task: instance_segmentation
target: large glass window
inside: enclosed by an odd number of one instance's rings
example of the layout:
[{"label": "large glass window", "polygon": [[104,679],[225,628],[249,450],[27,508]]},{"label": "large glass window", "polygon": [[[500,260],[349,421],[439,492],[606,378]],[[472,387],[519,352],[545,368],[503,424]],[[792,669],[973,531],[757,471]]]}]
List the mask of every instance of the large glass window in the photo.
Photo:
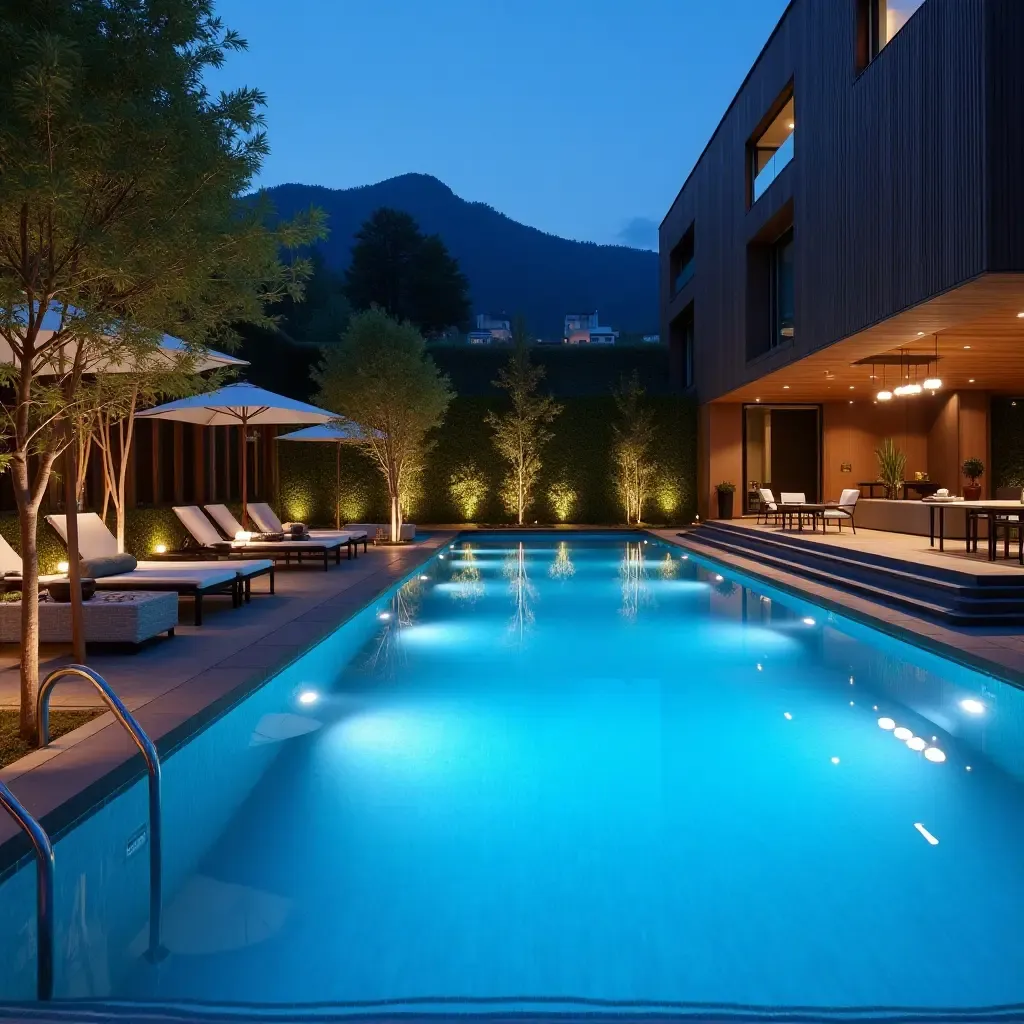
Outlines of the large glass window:
[{"label": "large glass window", "polygon": [[859,63],[863,67],[877,56],[881,51],[900,31],[926,0],[858,0]]},{"label": "large glass window", "polygon": [[795,335],[795,291],[794,268],[794,238],[792,228],[774,244],[772,255],[772,347],[791,341]]},{"label": "large glass window", "polygon": [[794,99],[791,95],[781,110],[759,137],[751,143],[751,158],[752,202],[756,202],[780,173],[790,162],[794,156],[795,111]]},{"label": "large glass window", "polygon": [[680,242],[672,250],[670,260],[670,270],[672,282],[672,295],[676,295],[692,279],[694,272],[694,225],[692,222]]}]

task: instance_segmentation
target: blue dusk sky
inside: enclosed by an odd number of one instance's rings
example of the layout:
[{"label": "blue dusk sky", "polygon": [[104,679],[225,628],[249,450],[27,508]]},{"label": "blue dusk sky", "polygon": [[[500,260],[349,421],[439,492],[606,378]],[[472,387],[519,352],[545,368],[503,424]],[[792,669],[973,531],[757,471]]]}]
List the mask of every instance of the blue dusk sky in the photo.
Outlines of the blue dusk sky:
[{"label": "blue dusk sky", "polygon": [[246,83],[265,91],[271,152],[259,184],[298,182],[345,189],[413,171],[435,175],[465,199],[484,202],[519,221],[568,238],[657,248],[657,226],[787,4],[784,0],[271,0],[217,0],[218,13],[249,42],[249,52],[233,56],[209,82],[214,89]]}]

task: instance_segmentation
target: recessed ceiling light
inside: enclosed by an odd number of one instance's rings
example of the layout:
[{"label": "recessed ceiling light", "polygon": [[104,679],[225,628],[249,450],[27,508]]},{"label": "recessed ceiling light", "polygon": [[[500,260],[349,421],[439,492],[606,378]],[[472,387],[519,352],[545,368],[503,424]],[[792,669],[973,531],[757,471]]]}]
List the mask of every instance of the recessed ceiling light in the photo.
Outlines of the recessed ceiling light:
[{"label": "recessed ceiling light", "polygon": [[795,128],[795,123],[791,121],[788,125],[789,130],[794,130]]},{"label": "recessed ceiling light", "polygon": [[971,346],[969,345],[965,345],[963,346],[964,350],[970,350],[971,348]]},{"label": "recessed ceiling light", "polygon": [[968,382],[970,383],[974,383],[975,381],[975,379],[974,378],[970,378]]},{"label": "recessed ceiling light", "polygon": [[923,337],[925,334],[926,333],[922,331],[918,331],[917,334],[918,337]]},{"label": "recessed ceiling light", "polygon": [[784,385],[783,388],[785,390],[789,390],[790,388],[790,386],[788,385]]},{"label": "recessed ceiling light", "polygon": [[755,402],[760,403],[761,401],[762,400],[758,397],[759,398],[755,398]]},{"label": "recessed ceiling light", "polygon": [[1017,318],[1022,319],[1024,319],[1024,312],[1021,312],[1017,314]]}]

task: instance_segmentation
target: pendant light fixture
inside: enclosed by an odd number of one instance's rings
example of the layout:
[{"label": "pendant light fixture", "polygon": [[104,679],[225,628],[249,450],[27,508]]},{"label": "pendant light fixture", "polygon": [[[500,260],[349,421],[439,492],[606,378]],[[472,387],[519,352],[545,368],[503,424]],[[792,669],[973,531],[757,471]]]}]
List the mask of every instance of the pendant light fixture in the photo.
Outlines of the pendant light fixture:
[{"label": "pendant light fixture", "polygon": [[876,396],[876,400],[883,402],[891,401],[893,396],[892,392],[887,389],[885,383],[885,366],[883,362],[883,381],[882,390],[879,391]]},{"label": "pendant light fixture", "polygon": [[[936,375],[928,377],[923,383],[923,388],[933,393],[942,387],[942,380]],[[937,375],[937,364],[938,359],[937,348],[937,333],[934,337],[935,371]]]}]

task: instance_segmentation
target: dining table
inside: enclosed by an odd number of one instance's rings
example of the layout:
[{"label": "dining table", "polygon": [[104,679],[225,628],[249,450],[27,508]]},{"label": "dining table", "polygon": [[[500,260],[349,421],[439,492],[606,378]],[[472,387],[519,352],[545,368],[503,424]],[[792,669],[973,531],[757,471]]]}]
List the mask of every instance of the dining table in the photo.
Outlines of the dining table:
[{"label": "dining table", "polygon": [[[988,560],[994,561],[996,557],[996,524],[1000,519],[1017,520],[1018,534],[1024,527],[1024,504],[1019,500],[929,501],[925,498],[924,503],[929,504],[930,532],[930,546],[934,547],[936,539],[936,519],[938,523],[937,537],[939,550],[944,551],[944,530],[945,510],[950,507],[963,510],[966,515],[966,552],[977,551],[980,520],[984,518],[988,523]],[[1024,545],[1018,537],[1018,562],[1024,566]]]},{"label": "dining table", "polygon": [[803,521],[805,517],[810,519],[812,532],[816,532],[818,520],[824,521],[824,514],[827,510],[840,507],[837,502],[827,502],[823,503],[778,503],[777,508],[781,521],[783,530],[792,529],[795,518],[798,531],[803,532]]}]

